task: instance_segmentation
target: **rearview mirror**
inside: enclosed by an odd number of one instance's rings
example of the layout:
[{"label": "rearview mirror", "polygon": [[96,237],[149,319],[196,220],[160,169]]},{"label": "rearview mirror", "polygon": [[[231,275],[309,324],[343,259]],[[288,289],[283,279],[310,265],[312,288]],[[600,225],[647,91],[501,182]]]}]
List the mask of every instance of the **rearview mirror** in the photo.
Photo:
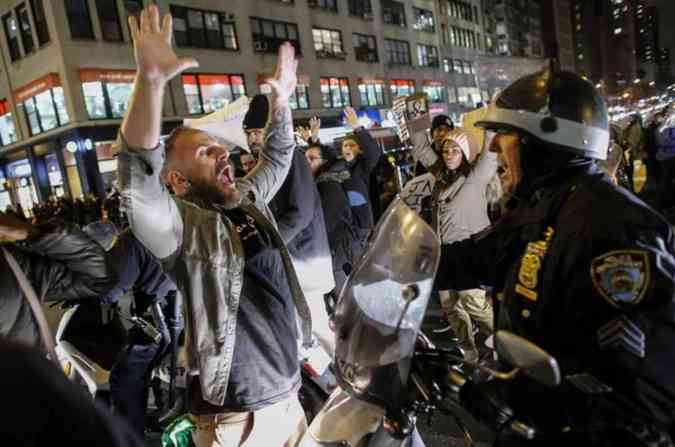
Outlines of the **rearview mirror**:
[{"label": "rearview mirror", "polygon": [[496,334],[495,338],[496,342],[496,350],[500,358],[504,361],[521,370],[526,375],[538,382],[547,386],[554,387],[559,385],[561,380],[560,370],[556,360],[546,352],[534,344],[525,339],[507,331],[500,330]]}]

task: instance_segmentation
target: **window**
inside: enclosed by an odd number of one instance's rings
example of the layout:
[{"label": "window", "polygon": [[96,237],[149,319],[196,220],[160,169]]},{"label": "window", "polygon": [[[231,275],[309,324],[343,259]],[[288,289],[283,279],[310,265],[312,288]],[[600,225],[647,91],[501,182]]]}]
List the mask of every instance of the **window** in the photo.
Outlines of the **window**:
[{"label": "window", "polygon": [[453,59],[453,71],[456,73],[462,73],[463,71],[463,65],[461,60],[459,60],[455,59],[454,61]]},{"label": "window", "polygon": [[189,114],[198,114],[209,113],[219,109],[245,95],[244,79],[242,75],[214,74],[200,74],[196,75],[182,75],[184,91],[187,101]]},{"label": "window", "polygon": [[414,81],[410,80],[392,80],[390,84],[390,88],[392,96],[393,97],[410,95],[415,93],[415,88]]},{"label": "window", "polygon": [[333,30],[313,28],[313,35],[314,47],[318,58],[344,58],[345,54],[343,50],[341,32]]},{"label": "window", "polygon": [[90,13],[87,0],[64,0],[65,7],[70,30],[71,38],[76,39],[94,39],[94,35],[90,17]]},{"label": "window", "polygon": [[472,74],[473,71],[471,62],[465,61],[463,63],[463,73],[466,74]]},{"label": "window", "polygon": [[337,13],[338,11],[337,0],[308,0],[308,5],[314,8],[318,8],[331,11]]},{"label": "window", "polygon": [[378,82],[366,83],[362,83],[358,85],[359,90],[361,105],[364,106],[382,106],[385,104],[384,95],[385,86],[383,81],[376,81]]},{"label": "window", "polygon": [[404,4],[402,3],[391,0],[382,0],[382,14],[384,23],[389,24],[396,25],[404,27],[406,26],[405,9]]},{"label": "window", "polygon": [[205,11],[189,8],[179,6],[171,5],[171,13],[173,17],[174,38],[177,46],[187,46],[203,48],[238,50],[238,43],[234,21],[228,19],[227,15],[219,12]]},{"label": "window", "polygon": [[413,12],[415,17],[415,22],[413,28],[420,31],[435,32],[435,24],[434,19],[433,12],[428,10],[417,8],[413,8]]},{"label": "window", "polygon": [[309,86],[306,84],[298,83],[294,92],[289,99],[289,103],[291,110],[296,110],[309,109],[309,94],[308,96]]},{"label": "window", "polygon": [[451,71],[451,61],[450,59],[444,58],[443,61],[443,71],[447,73]]},{"label": "window", "polygon": [[0,100],[0,146],[8,145],[17,141],[17,137],[14,122],[12,118],[12,114],[9,107],[7,100]]},{"label": "window", "polygon": [[353,35],[353,47],[356,59],[359,61],[372,62],[377,62],[379,60],[375,36],[355,33]]},{"label": "window", "polygon": [[439,65],[438,52],[436,47],[427,45],[418,44],[417,46],[418,60],[419,66],[438,67]]},{"label": "window", "polygon": [[62,87],[56,86],[27,99],[23,103],[24,109],[31,134],[34,135],[65,125],[69,123],[69,117],[65,107],[65,99]]},{"label": "window", "polygon": [[444,101],[443,93],[444,91],[444,87],[440,85],[423,85],[423,90],[427,95],[430,103],[438,103]]},{"label": "window", "polygon": [[320,80],[321,91],[322,95],[323,107],[328,108],[343,108],[351,105],[349,83],[348,78],[326,77],[321,77]]},{"label": "window", "polygon": [[3,23],[6,37],[9,47],[9,51],[11,60],[14,61],[21,59],[21,55],[19,46],[18,33],[18,26],[16,21],[13,17],[11,13],[9,13],[3,16]]},{"label": "window", "polygon": [[35,47],[30,20],[27,7],[25,3],[22,3],[15,9],[16,15],[19,25],[20,32],[25,54],[30,53],[34,51]]},{"label": "window", "polygon": [[385,61],[389,64],[406,65],[411,65],[411,60],[409,42],[391,39],[385,39],[385,48],[387,60]]},{"label": "window", "polygon": [[46,44],[50,41],[50,36],[43,5],[42,0],[30,0],[33,16],[33,18],[36,28],[38,40],[39,45],[42,46]]},{"label": "window", "polygon": [[102,36],[105,41],[123,41],[122,32],[120,24],[118,11],[116,2],[108,0],[96,0],[96,4],[101,27]]},{"label": "window", "polygon": [[270,53],[276,53],[281,44],[286,41],[290,41],[294,45],[297,54],[300,54],[300,44],[298,34],[298,28],[296,24],[289,23],[257,18],[250,18],[255,52]]},{"label": "window", "polygon": [[80,74],[85,101],[86,108],[90,119],[115,118],[119,118],[123,117],[127,109],[133,86],[133,80],[136,72],[130,70],[118,71],[114,70],[108,71],[82,70]]},{"label": "window", "polygon": [[348,6],[349,14],[355,16],[361,17],[367,19],[372,20],[373,16],[373,12],[371,2],[371,0],[348,0]]}]

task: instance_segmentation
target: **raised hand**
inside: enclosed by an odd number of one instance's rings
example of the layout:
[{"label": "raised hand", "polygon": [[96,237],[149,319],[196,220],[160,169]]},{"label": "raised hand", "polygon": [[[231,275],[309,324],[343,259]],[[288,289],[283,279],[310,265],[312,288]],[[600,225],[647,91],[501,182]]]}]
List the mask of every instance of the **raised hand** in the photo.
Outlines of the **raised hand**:
[{"label": "raised hand", "polygon": [[312,140],[317,141],[319,140],[319,131],[321,127],[321,121],[319,117],[315,116],[311,118],[310,117],[309,124],[310,124],[311,136]]},{"label": "raised hand", "polygon": [[164,16],[160,23],[159,11],[156,5],[150,5],[141,12],[140,19],[140,26],[135,16],[129,17],[129,25],[133,41],[135,57],[139,76],[150,82],[163,85],[175,76],[185,70],[199,65],[194,58],[178,58],[171,45],[172,31],[172,17],[168,14]]},{"label": "raised hand", "polygon": [[295,91],[297,83],[297,70],[298,62],[295,56],[295,50],[290,42],[285,42],[279,48],[276,71],[274,76],[266,80],[266,83],[270,85],[272,89],[274,103],[277,105],[287,104],[290,97]]},{"label": "raised hand", "polygon": [[352,107],[347,107],[344,112],[346,117],[347,123],[353,130],[355,130],[361,126],[358,120],[358,117],[355,111]]},{"label": "raised hand", "polygon": [[312,136],[312,134],[309,128],[301,126],[297,127],[297,132],[300,136],[305,142],[309,143]]}]

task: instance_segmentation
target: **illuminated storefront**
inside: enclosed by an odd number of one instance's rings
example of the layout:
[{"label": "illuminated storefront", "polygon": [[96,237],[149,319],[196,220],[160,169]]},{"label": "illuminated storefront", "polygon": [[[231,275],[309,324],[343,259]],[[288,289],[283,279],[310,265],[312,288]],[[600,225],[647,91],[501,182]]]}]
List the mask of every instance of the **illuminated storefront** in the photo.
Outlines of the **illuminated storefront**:
[{"label": "illuminated storefront", "polygon": [[14,98],[16,103],[22,105],[31,135],[36,135],[56,128],[68,124],[70,120],[65,104],[64,92],[58,74],[52,73],[14,91]]}]

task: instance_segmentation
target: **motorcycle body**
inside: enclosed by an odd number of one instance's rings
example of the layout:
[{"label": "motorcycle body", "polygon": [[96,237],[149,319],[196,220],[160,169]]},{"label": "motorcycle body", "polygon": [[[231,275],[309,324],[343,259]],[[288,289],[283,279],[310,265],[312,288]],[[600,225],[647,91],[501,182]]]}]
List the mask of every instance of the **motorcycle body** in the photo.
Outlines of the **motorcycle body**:
[{"label": "motorcycle body", "polygon": [[413,360],[423,318],[427,307],[440,254],[440,242],[431,228],[400,200],[396,200],[387,210],[376,227],[366,249],[344,286],[336,307],[335,318],[336,347],[334,368],[339,386],[310,425],[301,442],[302,447],[327,447],[338,446],[365,447],[416,447],[425,445],[416,430],[414,400],[410,395],[415,371]]}]

